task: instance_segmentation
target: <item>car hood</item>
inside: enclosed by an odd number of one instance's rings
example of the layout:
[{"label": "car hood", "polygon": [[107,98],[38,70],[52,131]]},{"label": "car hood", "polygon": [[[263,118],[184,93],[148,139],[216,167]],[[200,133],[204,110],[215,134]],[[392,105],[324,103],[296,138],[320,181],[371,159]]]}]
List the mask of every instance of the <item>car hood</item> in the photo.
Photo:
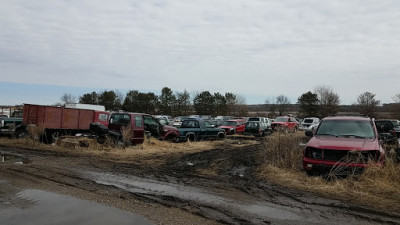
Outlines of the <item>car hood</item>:
[{"label": "car hood", "polygon": [[166,125],[163,126],[164,130],[173,131],[177,131],[179,130],[175,127],[170,126]]},{"label": "car hood", "polygon": [[283,125],[289,123],[287,122],[273,122],[270,124],[279,125]]},{"label": "car hood", "polygon": [[233,126],[220,126],[217,128],[224,129],[230,129],[235,127]]},{"label": "car hood", "polygon": [[375,139],[365,139],[351,138],[333,137],[329,137],[313,136],[315,137],[311,138],[307,145],[307,147],[312,147],[322,149],[348,150],[379,150],[380,148],[379,142]]}]

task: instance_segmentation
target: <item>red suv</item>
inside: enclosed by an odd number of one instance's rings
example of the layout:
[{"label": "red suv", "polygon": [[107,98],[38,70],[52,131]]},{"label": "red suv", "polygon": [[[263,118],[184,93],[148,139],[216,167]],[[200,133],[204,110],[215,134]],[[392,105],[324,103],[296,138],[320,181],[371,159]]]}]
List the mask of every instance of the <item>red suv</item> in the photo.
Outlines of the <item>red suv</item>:
[{"label": "red suv", "polygon": [[385,153],[379,140],[377,130],[374,121],[367,117],[347,116],[341,116],[337,117],[327,117],[322,120],[314,134],[312,131],[306,131],[306,136],[312,136],[303,152],[303,167],[308,174],[315,174],[333,172],[338,175],[344,175],[351,171],[355,172],[357,171],[362,172],[369,162],[383,166],[385,158]]},{"label": "red suv", "polygon": [[229,135],[237,134],[242,133],[245,131],[245,124],[243,119],[233,119],[235,120],[230,120],[224,121],[220,127],[217,128],[224,129],[226,134]]},{"label": "red suv", "polygon": [[271,126],[272,130],[276,131],[276,130],[280,129],[286,133],[290,132],[288,131],[295,132],[296,132],[298,128],[299,124],[297,120],[293,117],[289,116],[278,116],[271,124]]}]

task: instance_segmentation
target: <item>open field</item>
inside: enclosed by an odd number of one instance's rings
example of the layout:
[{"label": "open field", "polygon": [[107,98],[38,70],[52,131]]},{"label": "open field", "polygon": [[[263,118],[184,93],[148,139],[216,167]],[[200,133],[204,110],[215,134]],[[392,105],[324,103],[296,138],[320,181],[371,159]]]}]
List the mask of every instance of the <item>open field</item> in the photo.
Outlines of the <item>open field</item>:
[{"label": "open field", "polygon": [[[100,176],[103,182],[112,182],[116,175],[121,176],[119,180],[140,179],[154,179],[166,185],[182,185],[186,188],[198,188],[211,190],[229,199],[235,199],[237,205],[255,199],[269,204],[274,203],[276,207],[300,217],[298,224],[310,224],[309,217],[316,223],[345,222],[352,224],[358,221],[372,223],[400,223],[400,183],[399,166],[388,157],[385,168],[370,167],[360,176],[353,176],[343,179],[324,179],[320,177],[309,177],[302,170],[301,160],[303,148],[300,144],[308,141],[302,132],[286,134],[275,133],[265,138],[253,138],[236,136],[220,141],[213,141],[174,143],[148,139],[141,145],[122,148],[117,148],[106,145],[101,145],[90,139],[65,138],[52,145],[45,145],[30,139],[0,139],[1,151],[30,156],[32,163],[19,167],[4,164],[1,168],[3,176],[22,173],[26,176],[36,177],[35,179],[51,181],[76,188],[76,181],[83,190],[93,189],[94,184],[86,181],[82,171],[94,171],[105,174]],[[133,196],[127,196],[128,186],[121,185],[116,192],[128,199],[132,198],[154,202],[174,208],[182,209],[191,214],[199,215],[207,220],[231,224],[242,224],[244,220],[249,224],[265,224],[259,221],[268,221],[274,224],[290,223],[291,216],[283,215],[279,218],[272,218],[265,213],[261,214],[252,211],[244,213],[234,207],[225,208],[214,202],[202,202],[187,196],[175,196],[171,193],[164,195],[157,194],[160,190],[150,193],[137,193]],[[106,192],[96,185],[100,193]],[[43,173],[37,179],[39,170]],[[337,218],[341,213],[343,218],[339,220]],[[156,222],[158,218],[149,218]],[[128,206],[120,208],[129,210]],[[73,169],[81,172],[68,171]]]}]

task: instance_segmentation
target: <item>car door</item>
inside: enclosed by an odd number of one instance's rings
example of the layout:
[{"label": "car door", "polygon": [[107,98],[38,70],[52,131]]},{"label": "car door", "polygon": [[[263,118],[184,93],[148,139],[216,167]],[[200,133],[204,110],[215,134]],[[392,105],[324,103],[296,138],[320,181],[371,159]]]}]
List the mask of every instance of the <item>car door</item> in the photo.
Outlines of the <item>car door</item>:
[{"label": "car door", "polygon": [[216,137],[218,132],[218,130],[214,128],[212,124],[208,121],[204,121],[205,131],[205,137]]},{"label": "car door", "polygon": [[243,133],[245,129],[245,123],[241,121],[239,121],[237,126],[236,129],[236,133]]},{"label": "car door", "polygon": [[161,126],[156,119],[151,116],[145,115],[143,115],[144,125],[145,131],[149,131],[152,136],[157,138],[162,136],[162,130],[159,128],[163,126]]},{"label": "car door", "polygon": [[144,138],[144,124],[142,115],[132,115],[132,116],[131,120],[133,121],[132,130],[133,134],[132,141],[133,144],[138,144],[143,142]]},{"label": "car door", "polygon": [[297,124],[297,120],[292,117],[289,117],[288,120],[288,126],[290,129],[294,129],[295,128]]}]

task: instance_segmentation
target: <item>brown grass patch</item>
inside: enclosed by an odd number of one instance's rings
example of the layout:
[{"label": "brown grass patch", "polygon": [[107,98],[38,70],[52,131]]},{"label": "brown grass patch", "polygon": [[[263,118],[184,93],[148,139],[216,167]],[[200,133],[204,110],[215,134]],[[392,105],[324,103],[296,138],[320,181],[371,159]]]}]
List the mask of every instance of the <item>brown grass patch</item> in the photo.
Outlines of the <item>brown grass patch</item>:
[{"label": "brown grass patch", "polygon": [[265,160],[265,163],[259,167],[256,176],[267,181],[276,183],[285,186],[313,193],[329,198],[337,199],[352,204],[362,205],[381,210],[389,210],[393,212],[400,212],[400,165],[392,160],[389,156],[384,167],[372,166],[366,169],[364,173],[358,176],[352,176],[342,179],[327,180],[320,177],[311,177],[306,175],[302,168],[302,147],[298,144],[303,141],[304,134],[299,132],[295,134],[289,134],[285,136],[278,136],[282,134],[275,134],[271,136],[263,152]]}]

